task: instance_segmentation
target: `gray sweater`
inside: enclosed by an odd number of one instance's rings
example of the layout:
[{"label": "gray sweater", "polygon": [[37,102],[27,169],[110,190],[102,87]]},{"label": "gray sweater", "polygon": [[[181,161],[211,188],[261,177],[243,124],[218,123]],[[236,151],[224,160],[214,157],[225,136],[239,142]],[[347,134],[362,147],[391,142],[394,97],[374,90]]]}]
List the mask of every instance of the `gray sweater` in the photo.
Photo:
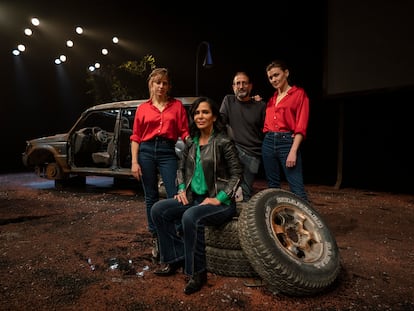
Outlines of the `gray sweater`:
[{"label": "gray sweater", "polygon": [[263,101],[258,101],[252,100],[244,102],[239,101],[234,95],[226,95],[222,102],[220,110],[225,122],[230,126],[233,134],[233,138],[238,147],[251,156],[261,157],[261,148],[263,137],[263,133],[262,131],[265,117],[266,103]]}]

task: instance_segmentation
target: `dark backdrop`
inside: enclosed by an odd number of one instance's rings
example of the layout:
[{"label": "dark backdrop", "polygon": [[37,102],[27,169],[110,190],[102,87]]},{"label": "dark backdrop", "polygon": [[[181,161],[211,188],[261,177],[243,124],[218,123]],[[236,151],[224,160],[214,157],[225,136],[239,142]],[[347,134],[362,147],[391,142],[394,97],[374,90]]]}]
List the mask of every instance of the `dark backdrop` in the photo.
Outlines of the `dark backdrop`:
[{"label": "dark backdrop", "polygon": [[[24,55],[20,66],[10,53],[32,13],[62,28],[78,24],[102,34],[116,33],[129,47],[128,51],[119,52],[118,60],[138,59],[147,54],[153,54],[158,66],[169,67],[173,77],[173,96],[193,96],[195,92],[195,62],[197,46],[204,40],[210,43],[214,65],[210,70],[200,67],[203,59],[199,58],[199,93],[221,101],[224,95],[230,93],[232,76],[236,71],[245,70],[252,75],[255,91],[266,99],[274,92],[265,76],[265,66],[274,58],[284,58],[290,62],[292,82],[305,88],[311,98],[311,116],[308,138],[303,146],[305,182],[333,185],[337,182],[338,167],[342,168],[341,186],[372,188],[393,191],[412,191],[411,183],[407,182],[414,171],[408,142],[412,132],[407,107],[413,91],[411,87],[384,88],[368,92],[364,91],[328,96],[324,91],[328,41],[328,6],[324,0],[315,4],[298,2],[261,4],[256,2],[244,7],[237,3],[231,3],[227,9],[209,4],[202,11],[197,4],[185,5],[178,2],[163,4],[145,4],[135,1],[118,1],[114,3],[67,1],[20,2],[4,1],[0,6],[1,65],[0,72],[2,94],[1,105],[1,132],[2,150],[1,173],[24,171],[21,161],[26,139],[68,131],[83,109],[93,104],[93,99],[86,94],[86,59],[78,55],[77,61],[65,64],[65,74],[59,73],[55,65],[46,61],[59,51],[53,44],[64,44],[62,36],[49,37],[44,35],[41,42],[30,45],[37,53]],[[343,162],[338,163],[338,145],[343,149]],[[83,51],[87,56],[91,48]]]}]

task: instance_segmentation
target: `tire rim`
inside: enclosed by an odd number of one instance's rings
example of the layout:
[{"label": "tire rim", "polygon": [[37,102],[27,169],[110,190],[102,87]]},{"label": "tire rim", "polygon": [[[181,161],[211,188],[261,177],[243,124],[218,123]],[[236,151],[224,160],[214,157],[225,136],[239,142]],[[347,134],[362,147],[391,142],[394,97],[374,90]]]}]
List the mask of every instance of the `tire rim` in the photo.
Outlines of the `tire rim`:
[{"label": "tire rim", "polygon": [[318,227],[313,220],[306,214],[301,211],[290,206],[279,206],[271,211],[270,218],[271,228],[276,241],[282,249],[284,249],[288,255],[298,260],[308,263],[316,261],[323,255],[324,248],[323,250],[322,238],[318,231]]}]

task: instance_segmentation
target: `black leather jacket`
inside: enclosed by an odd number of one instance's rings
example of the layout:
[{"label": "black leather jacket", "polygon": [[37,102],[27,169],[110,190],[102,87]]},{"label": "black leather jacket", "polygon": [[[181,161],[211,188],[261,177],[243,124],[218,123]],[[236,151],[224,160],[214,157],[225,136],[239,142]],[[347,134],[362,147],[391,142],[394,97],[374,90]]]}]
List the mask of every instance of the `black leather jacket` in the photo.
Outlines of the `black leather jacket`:
[{"label": "black leather jacket", "polygon": [[[208,185],[209,197],[215,197],[222,190],[234,201],[236,191],[241,181],[242,175],[242,168],[234,142],[224,133],[219,133],[212,136],[208,144],[203,146],[200,151],[202,165],[207,186]],[[192,139],[188,139],[181,159],[179,162],[177,177],[178,184],[185,184],[187,197],[191,201],[192,195],[190,183],[194,173],[195,168],[196,146]]]}]

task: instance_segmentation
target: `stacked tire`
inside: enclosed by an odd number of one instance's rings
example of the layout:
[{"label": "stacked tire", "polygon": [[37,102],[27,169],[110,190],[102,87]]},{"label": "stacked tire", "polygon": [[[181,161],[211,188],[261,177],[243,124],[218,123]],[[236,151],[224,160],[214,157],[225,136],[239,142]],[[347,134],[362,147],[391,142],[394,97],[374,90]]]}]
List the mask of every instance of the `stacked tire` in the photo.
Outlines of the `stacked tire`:
[{"label": "stacked tire", "polygon": [[[238,217],[234,217],[232,220],[219,227],[209,226],[205,227],[206,257],[207,263],[207,268],[209,272],[220,275],[236,277],[257,277],[257,274],[250,264],[241,247],[239,238]],[[238,213],[240,213],[240,207],[244,205],[242,202],[238,208]]]},{"label": "stacked tire", "polygon": [[271,291],[293,296],[308,296],[318,294],[332,285],[338,277],[340,270],[340,260],[338,248],[335,239],[322,218],[307,202],[287,191],[280,189],[265,189],[253,196],[249,202],[241,205],[238,217],[220,227],[205,227],[206,244],[207,267],[210,272],[226,276],[249,277],[260,277]]}]

